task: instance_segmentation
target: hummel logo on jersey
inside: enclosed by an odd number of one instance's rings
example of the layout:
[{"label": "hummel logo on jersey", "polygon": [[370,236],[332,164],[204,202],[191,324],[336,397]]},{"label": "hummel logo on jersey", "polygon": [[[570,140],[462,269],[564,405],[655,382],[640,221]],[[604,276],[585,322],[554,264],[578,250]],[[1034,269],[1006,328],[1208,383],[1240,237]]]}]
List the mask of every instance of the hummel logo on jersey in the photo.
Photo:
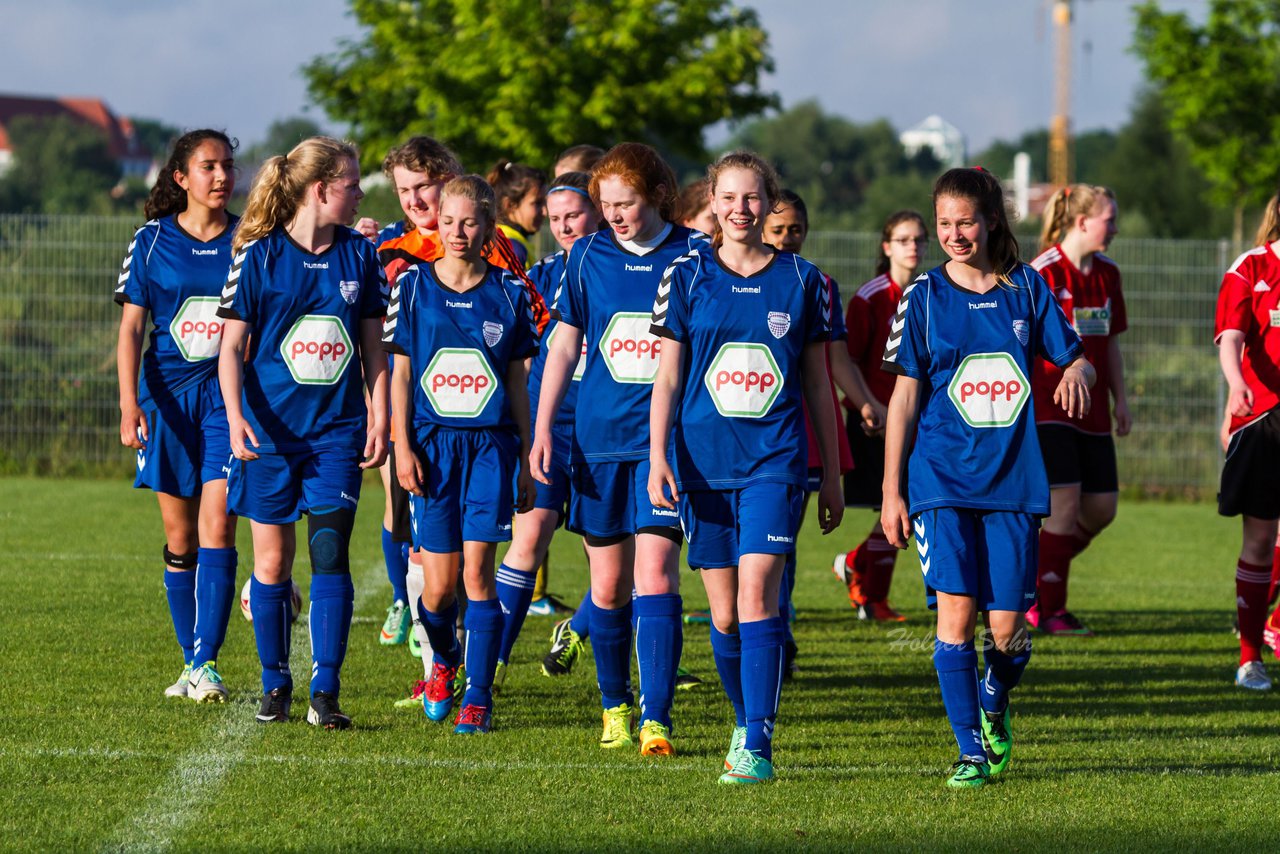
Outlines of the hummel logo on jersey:
[{"label": "hummel logo on jersey", "polygon": [[971,301],[968,303],[970,310],[988,309],[997,308],[999,304],[995,301],[979,302],[976,303]]},{"label": "hummel logo on jersey", "polygon": [[354,304],[359,292],[360,285],[359,281],[351,280],[344,280],[339,282],[339,289],[342,296],[347,304]]},{"label": "hummel logo on jersey", "polygon": [[1012,326],[1015,336],[1021,345],[1025,346],[1029,340],[1029,327],[1025,320],[1018,319],[1012,322]]},{"label": "hummel logo on jersey", "polygon": [[457,301],[446,299],[445,302],[446,306],[452,308],[459,308],[470,309],[473,307],[473,303],[469,301],[465,302]]},{"label": "hummel logo on jersey", "polygon": [[325,270],[329,269],[329,265],[327,261],[321,262],[313,262],[303,261],[304,268],[309,269],[321,269]]},{"label": "hummel logo on jersey", "polygon": [[740,287],[736,285],[732,285],[731,288],[732,293],[755,294],[759,294],[762,292],[759,286],[752,287],[746,286]]},{"label": "hummel logo on jersey", "polygon": [[789,313],[770,311],[767,316],[767,324],[770,332],[776,339],[780,339],[789,331],[791,320]]},{"label": "hummel logo on jersey", "polygon": [[1260,292],[1267,292],[1270,290],[1270,286],[1263,280],[1259,280],[1254,284],[1253,290],[1255,293]]},{"label": "hummel logo on jersey", "polygon": [[653,515],[668,517],[678,517],[678,512],[661,508],[653,507],[651,511]]},{"label": "hummel logo on jersey", "polygon": [[625,270],[629,272],[653,272],[653,264],[645,265],[625,263]]},{"label": "hummel logo on jersey", "polygon": [[771,534],[766,535],[768,543],[769,542],[785,543],[790,544],[794,542],[794,538],[792,537],[779,536]]},{"label": "hummel logo on jersey", "polygon": [[502,324],[489,321],[485,321],[482,325],[482,331],[485,342],[489,347],[494,347],[501,338],[504,328]]},{"label": "hummel logo on jersey", "polygon": [[357,498],[347,494],[345,491],[340,491],[340,497],[344,500],[352,502],[354,504],[359,502]]},{"label": "hummel logo on jersey", "polygon": [[192,254],[195,256],[214,256],[218,255],[219,251],[217,248],[205,249],[199,249],[192,247]]}]

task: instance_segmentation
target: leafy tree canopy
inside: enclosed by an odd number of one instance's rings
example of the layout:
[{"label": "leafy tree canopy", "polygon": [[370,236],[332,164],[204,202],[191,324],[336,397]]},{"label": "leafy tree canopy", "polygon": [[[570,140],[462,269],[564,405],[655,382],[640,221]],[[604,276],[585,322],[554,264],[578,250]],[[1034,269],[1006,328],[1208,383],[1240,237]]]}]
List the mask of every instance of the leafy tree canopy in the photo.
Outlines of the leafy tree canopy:
[{"label": "leafy tree canopy", "polygon": [[101,213],[111,209],[110,189],[119,181],[120,169],[110,154],[106,139],[98,129],[62,116],[51,118],[23,116],[14,119],[8,129],[14,156],[13,163],[0,182],[0,202],[6,211],[37,213]]}]

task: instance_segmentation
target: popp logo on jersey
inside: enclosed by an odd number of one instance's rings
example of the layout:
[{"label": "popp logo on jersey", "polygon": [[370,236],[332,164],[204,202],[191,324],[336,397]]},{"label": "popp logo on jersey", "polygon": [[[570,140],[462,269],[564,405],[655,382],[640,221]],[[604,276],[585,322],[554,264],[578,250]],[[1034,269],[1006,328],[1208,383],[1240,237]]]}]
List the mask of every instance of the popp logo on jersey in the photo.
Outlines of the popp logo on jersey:
[{"label": "popp logo on jersey", "polygon": [[295,381],[301,384],[331,385],[336,383],[345,371],[354,354],[354,348],[346,330],[339,318],[325,315],[304,315],[298,319],[285,337],[280,348],[285,364]]},{"label": "popp logo on jersey", "polygon": [[760,418],[768,413],[784,385],[784,379],[771,351],[763,344],[731,342],[721,346],[704,376],[704,382],[719,413],[726,417]]},{"label": "popp logo on jersey", "polygon": [[[580,381],[585,371],[586,363],[587,345],[585,339],[582,342],[580,355],[575,365],[572,377],[572,381]],[[549,351],[554,345],[554,342],[561,328],[558,323],[553,329],[547,340],[547,347]]]},{"label": "popp logo on jersey", "polygon": [[948,388],[948,394],[961,416],[969,426],[977,428],[1005,427],[1015,422],[1030,396],[1029,385],[1023,373],[1012,356],[1006,353],[969,354],[954,373]]},{"label": "popp logo on jersey", "polygon": [[442,348],[434,356],[420,378],[420,385],[433,409],[442,417],[476,418],[483,410],[496,390],[496,378],[480,351],[469,348]]},{"label": "popp logo on jersey", "polygon": [[616,382],[652,384],[657,373],[662,340],[648,331],[652,321],[651,312],[618,312],[611,318],[599,343],[599,347],[609,371]]},{"label": "popp logo on jersey", "polygon": [[186,299],[174,316],[169,328],[170,334],[184,359],[191,362],[203,361],[218,355],[223,327],[223,321],[215,315],[221,298],[215,296],[201,297],[194,296]]}]

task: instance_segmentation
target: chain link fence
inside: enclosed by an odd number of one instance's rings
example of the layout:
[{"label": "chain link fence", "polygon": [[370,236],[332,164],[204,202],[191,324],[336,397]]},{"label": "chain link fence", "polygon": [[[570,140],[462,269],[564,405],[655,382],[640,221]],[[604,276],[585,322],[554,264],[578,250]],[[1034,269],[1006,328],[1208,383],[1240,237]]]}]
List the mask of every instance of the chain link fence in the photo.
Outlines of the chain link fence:
[{"label": "chain link fence", "polygon": [[[130,217],[71,217],[0,215],[0,473],[124,474],[132,470],[133,453],[119,445],[115,347],[120,313],[111,298],[127,244],[139,222]],[[1134,422],[1133,434],[1117,442],[1121,481],[1127,491],[1188,497],[1214,494],[1221,457],[1217,444],[1223,392],[1212,340],[1217,283],[1235,255],[1226,241],[1115,240],[1110,253],[1123,272],[1130,330],[1121,338]],[[813,232],[804,254],[840,281],[845,300],[872,275],[878,235],[865,233]],[[928,264],[942,260],[935,245]],[[1030,256],[1034,239],[1022,242]]]}]

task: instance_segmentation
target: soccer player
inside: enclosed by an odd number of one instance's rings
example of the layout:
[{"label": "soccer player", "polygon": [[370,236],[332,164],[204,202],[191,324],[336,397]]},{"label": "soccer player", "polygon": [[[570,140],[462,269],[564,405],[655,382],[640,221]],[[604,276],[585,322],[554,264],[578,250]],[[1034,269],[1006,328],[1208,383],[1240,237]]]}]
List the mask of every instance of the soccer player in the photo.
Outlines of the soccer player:
[{"label": "soccer player", "polygon": [[[463,171],[458,159],[446,146],[431,137],[415,136],[390,150],[382,163],[383,172],[394,187],[406,221],[412,227],[379,243],[379,258],[391,283],[409,267],[432,255],[439,241],[436,234],[441,190],[446,182]],[[395,474],[395,455],[397,420],[391,418],[391,443],[387,461],[380,469],[385,499],[381,541],[393,598],[380,633],[380,643],[395,646],[409,640],[411,653],[421,658],[421,646],[426,640],[425,630],[416,619],[416,609],[411,606],[421,595],[423,585],[422,566],[409,560],[411,534],[407,492],[401,487]],[[424,677],[416,682],[407,699],[397,700],[397,706],[418,707],[429,676],[429,665],[424,661]]]},{"label": "soccer player", "polygon": [[[858,289],[849,303],[846,320],[848,353],[867,382],[873,407],[883,414],[894,388],[895,376],[881,369],[885,346],[903,289],[914,277],[929,239],[923,217],[915,211],[905,210],[890,215],[884,224],[877,255],[876,276]],[[895,622],[905,619],[887,603],[898,551],[887,541],[877,519],[867,537],[853,551],[837,554],[832,568],[847,587],[850,603],[860,619]],[[862,418],[849,412],[845,431],[857,466],[844,476],[846,506],[880,509],[884,464],[884,429],[869,429]]]},{"label": "soccer player", "polygon": [[[255,560],[250,599],[264,692],[256,720],[271,723],[288,721],[293,684],[289,667],[291,578],[296,542],[295,523],[305,512],[312,573],[309,616],[312,662],[308,723],[327,729],[347,729],[352,720],[339,709],[340,671],[345,654],[354,600],[348,551],[364,469],[380,467],[387,453],[387,363],[381,351],[381,319],[386,311],[387,285],[372,243],[350,228],[362,197],[357,152],[353,145],[326,137],[313,137],[262,164],[234,239],[235,255],[217,313],[225,324],[218,366],[234,457],[228,482],[228,507],[251,521]],[[361,368],[370,399],[367,408],[361,390]]]},{"label": "soccer player", "polygon": [[[506,583],[499,583],[499,596],[508,614],[499,660],[502,674],[534,595],[535,571],[545,560],[554,531],[566,517],[570,486],[570,461],[577,390],[585,360],[579,359],[552,428],[553,456],[550,484],[538,489],[533,506],[518,516],[510,549],[504,557]],[[576,241],[599,230],[603,220],[589,193],[590,176],[578,171],[559,175],[546,194],[547,217],[552,235],[561,248],[533,265],[528,272],[547,304],[553,304],[563,279],[568,253]],[[542,669],[549,675],[569,672],[582,649],[583,639],[588,636],[589,593],[578,613],[557,623],[552,633],[552,648]],[[528,387],[531,412],[536,413],[549,344],[557,333],[554,321],[549,324],[530,367]]]},{"label": "soccer player", "polygon": [[1075,419],[1050,404],[1062,372],[1043,360],[1037,360],[1031,386],[1036,403],[1037,430],[1051,489],[1051,512],[1040,531],[1036,603],[1027,613],[1028,624],[1050,635],[1091,636],[1092,632],[1066,608],[1070,564],[1115,517],[1118,503],[1118,480],[1114,440],[1111,434],[1113,410],[1116,436],[1126,436],[1132,427],[1118,337],[1128,327],[1119,269],[1104,253],[1116,233],[1117,207],[1112,191],[1102,186],[1075,184],[1056,190],[1045,208],[1040,254],[1030,264],[1044,278],[1083,341],[1085,355],[1098,373],[1088,415]]},{"label": "soccer player", "polygon": [[687,184],[680,192],[677,205],[676,220],[683,225],[706,236],[710,237],[715,227],[715,218],[710,201],[708,181],[704,178]]},{"label": "soccer player", "polygon": [[[778,597],[787,553],[794,550],[807,474],[803,429],[803,399],[814,413],[824,472],[819,493],[819,517],[824,534],[838,526],[842,513],[834,409],[826,364],[832,304],[828,284],[817,268],[792,253],[775,250],[761,238],[767,214],[780,194],[773,167],[753,153],[738,151],[721,156],[709,169],[708,179],[717,225],[714,247],[689,252],[667,269],[653,307],[652,331],[664,340],[652,397],[648,494],[654,505],[678,510],[689,543],[688,564],[701,574],[712,612],[712,646],[717,668],[736,717],[720,783],[757,784],[773,779],[772,735],[781,691],[785,635]],[[673,423],[675,471],[669,461],[668,440]]]},{"label": "soccer player", "polygon": [[[121,443],[137,451],[136,488],[150,488],[156,493],[166,537],[164,582],[171,618],[184,661],[180,676],[163,694],[205,702],[225,702],[228,693],[216,665],[236,590],[235,516],[228,516],[226,505],[226,468],[231,457],[226,418],[219,387],[216,360],[223,326],[214,313],[231,258],[231,236],[236,220],[226,209],[235,183],[234,143],[221,131],[203,129],[186,133],[177,140],[145,203],[146,224],[137,230],[129,246],[113,298],[123,308],[117,347]],[[144,354],[142,346],[149,313],[151,321],[150,343]]]},{"label": "soccer player", "polygon": [[1228,385],[1229,438],[1221,480],[1218,511],[1222,516],[1243,516],[1242,545],[1236,571],[1237,611],[1241,651],[1235,684],[1247,689],[1262,691],[1273,687],[1260,658],[1264,632],[1276,622],[1277,615],[1267,618],[1268,598],[1280,516],[1280,493],[1276,488],[1280,441],[1275,411],[1280,402],[1280,378],[1275,370],[1280,361],[1280,335],[1274,321],[1280,310],[1280,192],[1269,200],[1253,248],[1236,259],[1223,277],[1218,298],[1215,323],[1220,365]]},{"label": "soccer player", "polygon": [[651,756],[673,755],[670,710],[682,643],[678,564],[681,536],[676,511],[652,504],[647,491],[649,402],[662,342],[649,330],[652,305],[663,272],[673,260],[707,244],[692,231],[671,223],[677,183],[670,168],[651,147],[637,143],[617,145],[594,167],[589,190],[610,228],[579,239],[570,250],[558,309],[561,319],[547,352],[530,463],[535,479],[549,486],[554,460],[552,426],[586,342],[586,360],[579,386],[579,404],[575,413],[569,529],[586,538],[591,577],[590,633],[604,709],[601,747],[614,749],[634,744],[633,696],[630,685],[631,609],[635,609],[641,704],[640,753]]},{"label": "soccer player", "polygon": [[[397,477],[409,493],[414,545],[424,569],[424,592],[416,605],[433,649],[433,672],[423,696],[424,711],[431,720],[443,720],[452,710],[454,682],[464,654],[453,631],[458,617],[456,578],[460,559],[468,604],[465,619],[466,690],[454,724],[456,734],[489,733],[492,723],[492,685],[503,635],[504,609],[496,587],[511,570],[505,565],[494,574],[496,543],[510,540],[512,511],[529,509],[534,493],[526,463],[530,443],[526,360],[537,352],[537,334],[523,285],[484,260],[484,249],[497,223],[494,191],[476,174],[452,179],[442,191],[439,224],[446,254],[434,263],[414,265],[396,281],[385,325],[384,344],[396,357],[392,384],[393,412],[408,443],[397,456]],[[508,611],[507,618],[523,615],[523,611]]]},{"label": "soccer player", "polygon": [[507,160],[499,160],[487,175],[487,181],[492,187],[498,200],[498,228],[513,244],[522,266],[526,269],[532,264],[529,240],[541,227],[544,215],[546,176],[540,169]]},{"label": "soccer player", "polygon": [[[1028,380],[1037,354],[1065,369],[1052,401],[1074,417],[1087,413],[1094,371],[1082,354],[1082,344],[1041,276],[1018,259],[1018,246],[1005,213],[1003,191],[995,177],[981,169],[950,169],[936,181],[933,194],[937,236],[949,260],[906,286],[884,354],[884,369],[899,375],[889,404],[881,521],[888,542],[903,549],[914,529],[929,605],[938,611],[934,659],[944,706],[961,753],[946,782],[953,788],[978,787],[1007,767],[1011,756],[1009,694],[1021,678],[1032,653],[1023,614],[1035,596],[1037,527],[1049,510],[1049,487],[1039,449]],[[983,612],[987,635],[984,640],[985,676],[980,678],[974,640],[978,612]],[[910,435],[916,435],[908,464],[906,452]]]}]

